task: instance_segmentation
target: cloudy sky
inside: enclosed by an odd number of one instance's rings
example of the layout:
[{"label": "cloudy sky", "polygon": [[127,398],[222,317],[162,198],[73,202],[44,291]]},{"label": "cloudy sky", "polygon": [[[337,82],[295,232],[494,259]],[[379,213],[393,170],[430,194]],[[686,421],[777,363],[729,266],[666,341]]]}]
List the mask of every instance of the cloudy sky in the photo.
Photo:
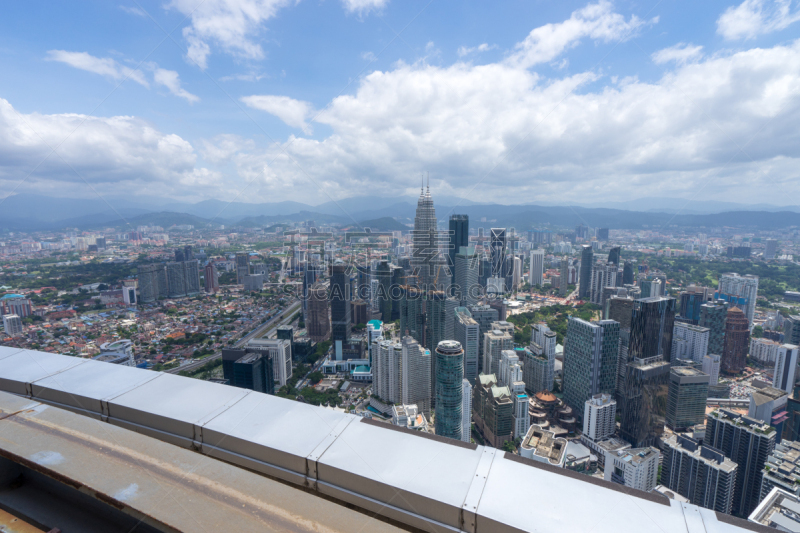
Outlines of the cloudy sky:
[{"label": "cloudy sky", "polygon": [[294,200],[313,204],[350,196],[415,194],[421,173],[429,172],[432,189],[439,194],[504,203],[620,201],[654,196],[749,203],[798,204],[800,185],[800,0],[691,1],[627,0],[586,2],[531,0],[497,2],[430,0],[140,0],[57,2],[4,2],[0,23],[0,197],[23,192],[82,197],[143,195],[197,201],[210,198],[251,202]]}]

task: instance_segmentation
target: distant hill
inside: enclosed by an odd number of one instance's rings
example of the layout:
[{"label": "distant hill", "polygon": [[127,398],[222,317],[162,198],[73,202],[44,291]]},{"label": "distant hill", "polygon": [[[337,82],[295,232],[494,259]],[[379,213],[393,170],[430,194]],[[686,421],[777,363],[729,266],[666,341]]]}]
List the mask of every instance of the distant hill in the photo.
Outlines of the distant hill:
[{"label": "distant hill", "polygon": [[126,228],[135,227],[141,225],[151,225],[160,226],[166,229],[175,225],[192,225],[198,228],[206,227],[209,225],[218,226],[226,221],[214,220],[215,221],[184,213],[166,212],[149,213],[125,219],[123,220],[119,219],[102,225]]},{"label": "distant hill", "polygon": [[360,221],[359,225],[364,228],[369,228],[378,231],[408,231],[410,228],[391,217],[383,217],[375,219]]}]

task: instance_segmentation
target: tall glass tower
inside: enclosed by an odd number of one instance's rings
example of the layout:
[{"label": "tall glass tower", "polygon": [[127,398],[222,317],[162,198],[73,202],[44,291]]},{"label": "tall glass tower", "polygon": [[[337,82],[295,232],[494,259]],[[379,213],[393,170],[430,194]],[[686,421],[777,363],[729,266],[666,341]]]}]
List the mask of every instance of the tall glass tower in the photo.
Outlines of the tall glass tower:
[{"label": "tall glass tower", "polygon": [[590,245],[584,245],[582,248],[579,281],[579,298],[583,300],[588,299],[590,295],[591,277],[593,262],[593,251]]},{"label": "tall glass tower", "polygon": [[418,277],[419,285],[424,289],[432,285],[435,277],[438,254],[437,229],[437,221],[433,201],[428,187],[427,191],[422,190],[418,202],[414,224],[413,245],[413,251],[411,260],[412,268]]},{"label": "tall glass tower", "polygon": [[350,309],[351,296],[350,279],[347,266],[343,263],[330,266],[330,291],[331,321],[331,341],[335,343],[337,341],[346,342],[351,333],[351,307]]},{"label": "tall glass tower", "polygon": [[464,353],[460,343],[452,340],[445,340],[438,343],[435,353],[436,360],[435,397],[436,401],[435,410],[435,426],[436,434],[458,440],[462,438],[462,403],[464,371],[463,362]]},{"label": "tall glass tower", "polygon": [[460,251],[460,247],[469,247],[469,219],[468,215],[462,214],[455,214],[450,216],[449,223],[448,244],[449,266],[452,272],[452,283],[456,284],[455,266],[456,256]]}]

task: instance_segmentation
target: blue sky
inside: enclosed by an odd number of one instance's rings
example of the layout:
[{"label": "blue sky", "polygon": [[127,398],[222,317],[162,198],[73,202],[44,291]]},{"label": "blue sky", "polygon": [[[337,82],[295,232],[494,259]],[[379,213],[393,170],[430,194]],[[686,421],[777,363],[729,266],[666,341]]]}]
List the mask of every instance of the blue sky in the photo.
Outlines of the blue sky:
[{"label": "blue sky", "polygon": [[432,187],[444,194],[502,203],[623,200],[654,196],[781,204],[797,203],[800,101],[800,2],[787,0],[706,1],[474,2],[371,0],[183,0],[122,2],[19,2],[3,4],[0,29],[0,197],[23,192],[86,197],[142,195],[199,200],[210,198],[244,201],[296,200],[315,204],[347,196],[413,193],[422,171],[430,172]]}]

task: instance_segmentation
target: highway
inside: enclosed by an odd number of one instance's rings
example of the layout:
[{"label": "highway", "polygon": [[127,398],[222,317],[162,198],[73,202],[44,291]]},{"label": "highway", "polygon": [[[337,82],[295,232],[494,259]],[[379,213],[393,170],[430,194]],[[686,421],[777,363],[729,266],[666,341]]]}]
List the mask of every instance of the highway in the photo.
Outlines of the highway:
[{"label": "highway", "polygon": [[[300,309],[301,302],[298,300],[282,311],[270,320],[264,323],[237,341],[232,347],[236,348],[240,347],[251,339],[268,335],[279,326],[289,322],[294,314]],[[208,357],[165,371],[167,373],[176,374],[183,371],[191,371],[200,367],[221,357],[221,351]]]}]

